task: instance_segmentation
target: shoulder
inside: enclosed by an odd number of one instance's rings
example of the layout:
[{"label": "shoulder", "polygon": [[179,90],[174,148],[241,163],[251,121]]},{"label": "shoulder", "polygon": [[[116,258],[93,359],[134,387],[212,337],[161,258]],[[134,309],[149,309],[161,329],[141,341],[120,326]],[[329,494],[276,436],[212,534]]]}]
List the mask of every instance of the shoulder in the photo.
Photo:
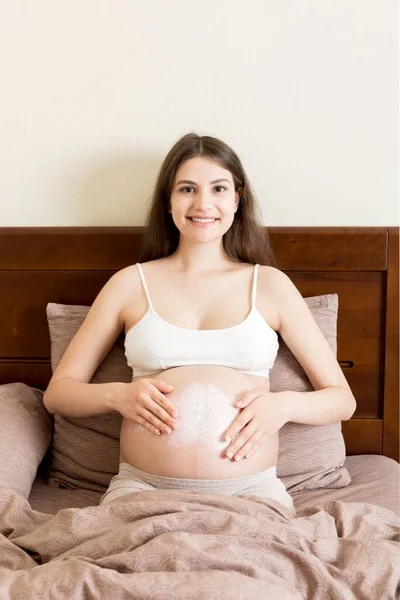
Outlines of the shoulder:
[{"label": "shoulder", "polygon": [[261,296],[274,310],[276,322],[276,329],[280,330],[286,310],[290,310],[294,305],[303,304],[304,300],[297,288],[290,278],[282,271],[275,267],[260,265],[259,269],[258,286]]},{"label": "shoulder", "polygon": [[106,283],[105,286],[114,291],[120,293],[129,288],[132,288],[140,282],[140,278],[138,270],[136,265],[130,265],[114,273]]},{"label": "shoulder", "polygon": [[98,297],[108,301],[115,309],[122,310],[128,302],[130,305],[134,299],[141,296],[141,290],[142,286],[140,276],[136,264],[134,264],[123,268],[113,274],[106,282],[99,293]]},{"label": "shoulder", "polygon": [[272,267],[264,265],[260,265],[259,270],[259,278],[261,285],[269,286],[277,292],[282,293],[293,290],[293,288],[297,289],[292,280],[286,274],[275,267]]},{"label": "shoulder", "polygon": [[[128,266],[121,269],[113,274],[107,283],[116,288],[121,287],[134,287],[140,284],[141,280],[140,279],[139,271],[137,267],[137,263]],[[152,270],[161,264],[161,260],[159,259],[149,261],[140,263],[140,265],[147,271]]]},{"label": "shoulder", "polygon": [[[103,291],[107,291],[109,294],[117,296],[123,305],[127,300],[130,304],[134,298],[142,294],[142,285],[137,262],[118,271],[112,275],[103,288]],[[146,280],[149,274],[151,279],[153,273],[158,274],[161,262],[160,259],[150,261],[141,263],[139,264],[144,268]]]},{"label": "shoulder", "polygon": [[289,277],[282,271],[272,266],[259,265],[259,285],[268,290],[275,293],[280,294],[287,292],[290,293],[293,289],[297,289]]}]

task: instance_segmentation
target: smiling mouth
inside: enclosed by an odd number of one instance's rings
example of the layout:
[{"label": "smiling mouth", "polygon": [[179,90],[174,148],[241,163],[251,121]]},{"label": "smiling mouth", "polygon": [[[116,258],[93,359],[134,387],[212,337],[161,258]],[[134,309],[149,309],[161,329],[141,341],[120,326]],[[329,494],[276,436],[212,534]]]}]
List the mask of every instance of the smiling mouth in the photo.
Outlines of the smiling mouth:
[{"label": "smiling mouth", "polygon": [[217,218],[200,218],[186,217],[190,220],[194,222],[201,223],[210,223],[220,220]]}]

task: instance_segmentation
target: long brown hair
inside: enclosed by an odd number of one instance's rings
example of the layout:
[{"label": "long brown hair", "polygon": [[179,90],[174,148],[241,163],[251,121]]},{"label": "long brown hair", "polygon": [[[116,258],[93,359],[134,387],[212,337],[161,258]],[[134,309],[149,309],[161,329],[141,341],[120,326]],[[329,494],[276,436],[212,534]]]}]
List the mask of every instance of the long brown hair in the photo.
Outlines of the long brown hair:
[{"label": "long brown hair", "polygon": [[166,155],[159,172],[147,216],[142,243],[139,262],[144,262],[171,255],[178,247],[180,233],[173,221],[172,216],[168,211],[170,197],[175,176],[179,167],[184,161],[198,156],[207,157],[232,173],[235,190],[240,192],[240,201],[231,226],[223,237],[223,247],[228,256],[237,261],[254,264],[277,266],[266,228],[261,224],[260,209],[249,181],[239,158],[235,152],[224,142],[214,137],[198,135],[194,133],[188,133],[178,140]]}]

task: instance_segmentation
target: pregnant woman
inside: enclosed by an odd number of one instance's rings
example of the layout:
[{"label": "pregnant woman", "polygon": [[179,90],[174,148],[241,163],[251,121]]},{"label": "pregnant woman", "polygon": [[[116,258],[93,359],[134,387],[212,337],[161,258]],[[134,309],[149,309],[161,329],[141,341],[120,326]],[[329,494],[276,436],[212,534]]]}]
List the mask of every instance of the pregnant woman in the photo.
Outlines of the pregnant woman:
[{"label": "pregnant woman", "polygon": [[[117,411],[123,416],[120,438],[120,468],[100,502],[109,502],[129,492],[153,489],[205,490],[234,495],[246,494],[275,500],[295,514],[292,499],[276,474],[279,429],[288,421],[318,425],[349,419],[355,410],[355,399],[330,348],[298,290],[285,274],[275,267],[269,241],[257,217],[258,206],[239,157],[224,142],[212,137],[187,134],[172,147],[161,166],[148,216],[141,261],[116,273],[100,292],[58,366],[45,393],[44,400],[49,412],[82,417]],[[269,373],[278,352],[278,332],[304,369],[315,391],[270,393]],[[125,354],[134,374],[131,383],[90,384],[91,377],[121,332],[125,332]]]}]

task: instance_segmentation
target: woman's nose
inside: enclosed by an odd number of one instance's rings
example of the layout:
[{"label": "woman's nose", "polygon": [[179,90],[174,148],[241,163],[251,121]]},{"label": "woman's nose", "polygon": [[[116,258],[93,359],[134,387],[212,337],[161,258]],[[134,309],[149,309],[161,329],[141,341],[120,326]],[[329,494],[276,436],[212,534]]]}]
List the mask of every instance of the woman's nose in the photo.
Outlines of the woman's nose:
[{"label": "woman's nose", "polygon": [[212,200],[211,199],[210,194],[206,191],[200,191],[196,194],[195,199],[194,206],[197,208],[204,208],[211,207]]}]

